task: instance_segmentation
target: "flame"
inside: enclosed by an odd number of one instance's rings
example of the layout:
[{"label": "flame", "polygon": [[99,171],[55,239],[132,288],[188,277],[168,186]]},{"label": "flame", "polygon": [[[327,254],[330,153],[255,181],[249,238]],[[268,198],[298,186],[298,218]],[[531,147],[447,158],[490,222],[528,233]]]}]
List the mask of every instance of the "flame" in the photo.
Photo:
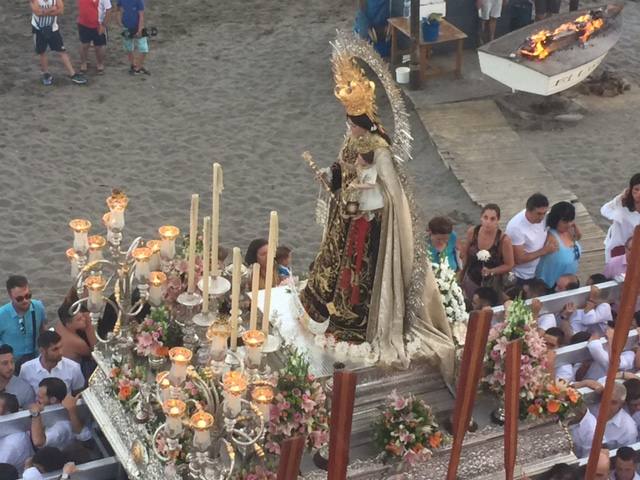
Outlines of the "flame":
[{"label": "flame", "polygon": [[567,32],[577,32],[580,43],[585,43],[591,36],[596,31],[604,26],[604,20],[598,12],[593,12],[580,16],[573,21],[562,24],[552,32],[548,30],[542,30],[535,33],[526,39],[524,46],[519,49],[518,53],[528,58],[541,60],[547,57],[551,53],[547,46],[560,34]]}]

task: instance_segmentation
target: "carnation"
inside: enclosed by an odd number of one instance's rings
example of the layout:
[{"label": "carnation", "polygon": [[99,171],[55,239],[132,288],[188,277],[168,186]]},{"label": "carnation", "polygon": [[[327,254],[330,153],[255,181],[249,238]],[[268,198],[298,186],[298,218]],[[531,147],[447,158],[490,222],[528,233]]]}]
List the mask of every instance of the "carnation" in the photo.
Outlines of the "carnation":
[{"label": "carnation", "polygon": [[489,251],[482,249],[484,250],[479,250],[476,255],[477,260],[481,262],[486,262],[490,260],[491,259],[491,255]]}]

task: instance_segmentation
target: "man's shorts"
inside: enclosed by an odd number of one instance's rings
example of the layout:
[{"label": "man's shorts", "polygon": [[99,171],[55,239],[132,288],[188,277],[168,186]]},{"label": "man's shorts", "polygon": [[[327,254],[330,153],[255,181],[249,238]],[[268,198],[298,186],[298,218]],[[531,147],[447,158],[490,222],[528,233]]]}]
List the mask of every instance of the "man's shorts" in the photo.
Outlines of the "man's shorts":
[{"label": "man's shorts", "polygon": [[36,28],[32,27],[33,38],[34,38],[35,53],[40,55],[45,53],[48,47],[51,51],[62,52],[66,51],[64,46],[62,37],[59,30],[51,32],[47,35],[43,34],[43,32]]},{"label": "man's shorts", "polygon": [[78,25],[78,30],[80,42],[83,44],[89,44],[93,42],[94,46],[105,46],[107,42],[106,34],[99,34],[97,28],[92,28],[79,24]]},{"label": "man's shorts", "polygon": [[539,17],[548,14],[557,14],[560,10],[561,0],[535,0],[535,15]]},{"label": "man's shorts", "polygon": [[478,14],[480,19],[484,20],[488,20],[491,18],[498,19],[501,15],[501,13],[503,0],[482,0],[481,6],[478,10]]},{"label": "man's shorts", "polygon": [[[136,50],[140,53],[145,53],[145,54],[149,52],[148,39],[147,37],[133,38],[129,38],[123,37],[123,43],[125,51],[130,53]],[[134,29],[132,32],[130,29],[130,34],[133,35],[138,31]]]}]

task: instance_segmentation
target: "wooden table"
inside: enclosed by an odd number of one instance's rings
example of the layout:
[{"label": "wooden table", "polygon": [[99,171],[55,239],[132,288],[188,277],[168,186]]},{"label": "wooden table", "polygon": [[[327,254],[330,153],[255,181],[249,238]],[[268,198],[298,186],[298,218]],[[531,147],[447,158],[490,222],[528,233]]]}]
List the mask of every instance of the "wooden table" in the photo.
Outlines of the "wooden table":
[{"label": "wooden table", "polygon": [[[463,44],[467,36],[466,34],[444,19],[441,19],[438,39],[431,42],[425,42],[422,37],[422,32],[420,32],[419,51],[420,75],[422,82],[428,78],[454,72],[457,79],[461,77],[462,63]],[[428,60],[431,55],[431,50],[434,45],[450,43],[448,42],[457,42],[457,46],[455,64],[455,68],[451,69],[445,69],[436,67],[428,64]],[[405,17],[393,17],[388,19],[388,22],[391,27],[391,56],[390,60],[392,67],[396,62],[396,58],[399,53],[397,43],[398,32],[411,39],[409,18]]]}]

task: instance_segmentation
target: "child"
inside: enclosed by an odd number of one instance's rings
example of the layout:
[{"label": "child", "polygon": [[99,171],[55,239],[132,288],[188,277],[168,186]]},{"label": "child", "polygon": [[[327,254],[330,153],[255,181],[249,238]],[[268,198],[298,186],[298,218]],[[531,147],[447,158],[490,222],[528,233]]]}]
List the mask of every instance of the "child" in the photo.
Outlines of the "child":
[{"label": "child", "polygon": [[377,184],[377,171],[374,162],[374,151],[359,154],[356,161],[357,176],[357,180],[350,184],[349,188],[354,189],[359,191],[358,195],[359,209],[360,216],[369,221],[374,217],[373,211],[384,208],[384,199],[382,194],[380,185]]},{"label": "child", "polygon": [[433,217],[429,222],[427,231],[429,235],[427,245],[430,258],[432,264],[439,264],[443,257],[447,258],[449,267],[457,273],[460,269],[460,263],[457,244],[457,236],[453,229],[453,223],[447,218],[442,216]]},{"label": "child", "polygon": [[[143,36],[144,24],[144,0],[117,0],[118,10],[120,14],[120,23],[125,30],[123,33],[123,37],[124,48],[127,53],[130,65],[129,74],[134,75],[141,73],[148,75],[151,73],[144,67],[145,57],[149,50],[148,41],[147,37]],[[135,48],[139,54],[137,62],[134,53]]]},{"label": "child", "polygon": [[275,260],[278,266],[278,276],[280,281],[283,281],[291,276],[292,250],[286,246],[278,246],[276,250],[275,256]]}]

